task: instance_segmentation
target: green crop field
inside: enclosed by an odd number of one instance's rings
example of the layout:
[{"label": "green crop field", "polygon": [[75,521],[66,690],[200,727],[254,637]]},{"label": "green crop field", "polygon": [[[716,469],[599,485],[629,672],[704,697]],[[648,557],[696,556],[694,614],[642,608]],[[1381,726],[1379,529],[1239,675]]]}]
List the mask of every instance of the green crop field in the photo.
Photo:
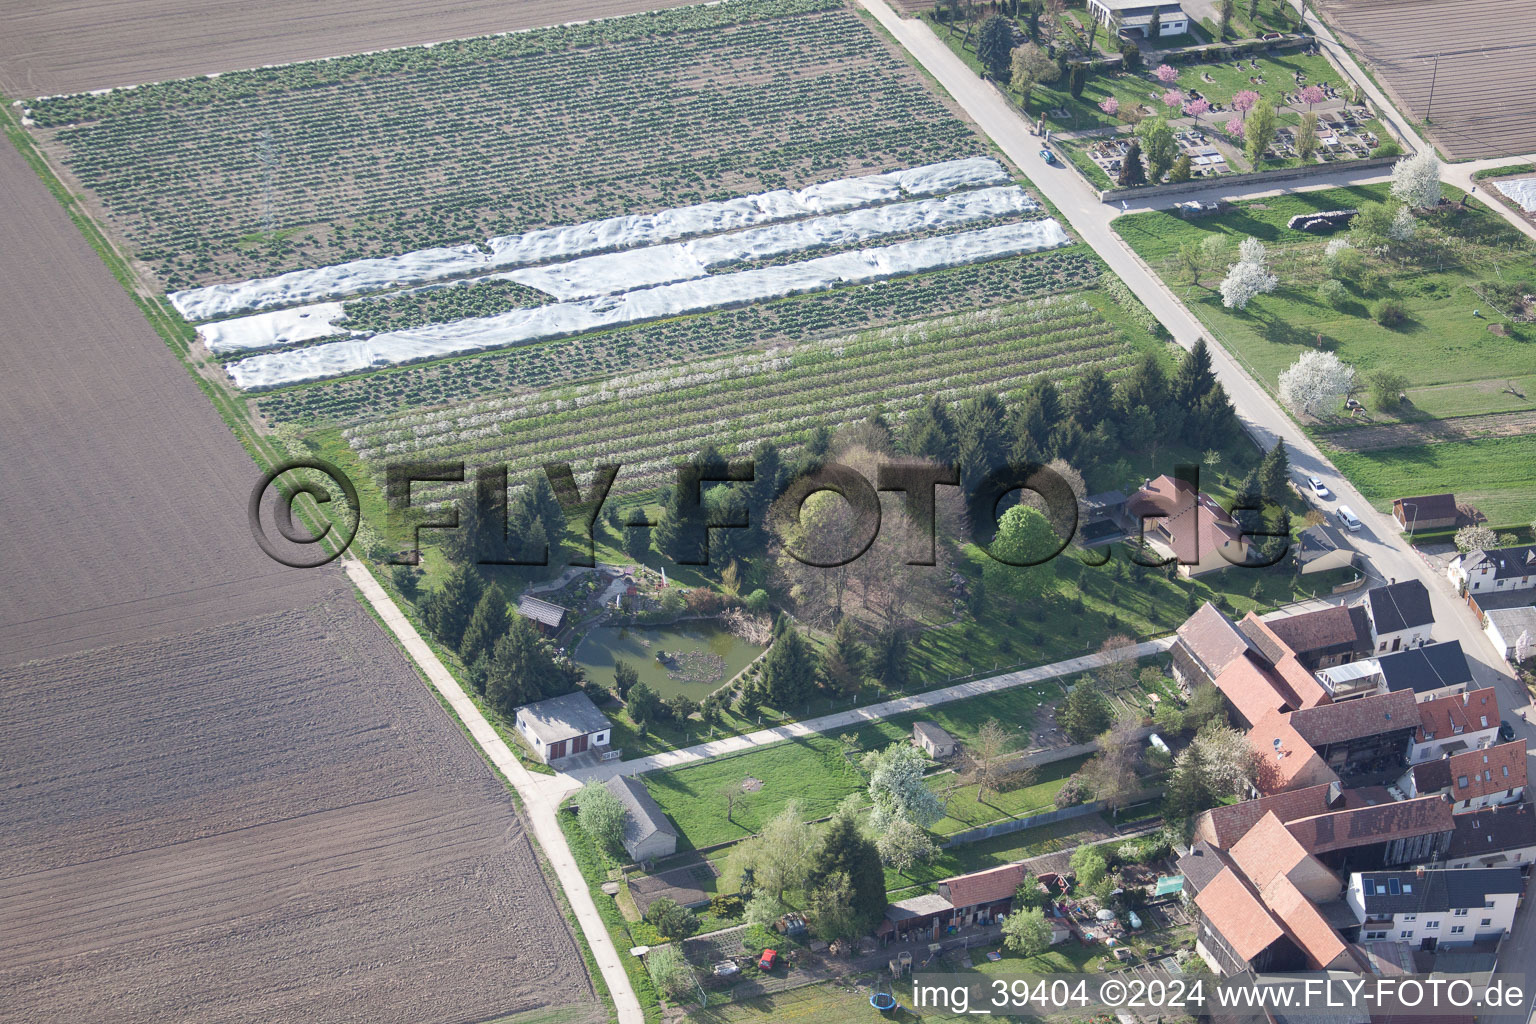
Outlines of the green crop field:
[{"label": "green crop field", "polygon": [[78,182],[97,196],[116,225],[167,289],[277,272],[696,202],[974,154],[979,142],[841,0],[731,0],[643,15],[144,86],[136,89],[32,101],[27,110],[44,142]]}]

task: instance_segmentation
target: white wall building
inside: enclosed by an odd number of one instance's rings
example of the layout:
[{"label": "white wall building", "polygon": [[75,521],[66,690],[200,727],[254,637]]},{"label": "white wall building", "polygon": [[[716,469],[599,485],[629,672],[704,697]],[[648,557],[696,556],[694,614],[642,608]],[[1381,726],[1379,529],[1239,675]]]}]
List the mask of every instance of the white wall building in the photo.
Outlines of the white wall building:
[{"label": "white wall building", "polygon": [[576,692],[525,705],[516,710],[515,726],[542,762],[552,764],[570,756],[591,753],[604,760],[610,753],[611,723],[584,693]]},{"label": "white wall building", "polygon": [[1409,763],[1416,764],[1490,746],[1496,744],[1500,720],[1496,691],[1490,686],[1481,689],[1420,702],[1418,707],[1422,721],[1410,744]]},{"label": "white wall building", "polygon": [[1509,933],[1525,882],[1518,867],[1451,870],[1438,869],[1401,872],[1369,872],[1352,874],[1345,899],[1361,926],[1360,941],[1386,941],[1418,944],[1424,950],[1498,939]]},{"label": "white wall building", "polygon": [[1364,604],[1376,645],[1375,653],[1380,655],[1421,646],[1430,642],[1433,623],[1433,615],[1426,586],[1416,579],[1367,590]]},{"label": "white wall building", "polygon": [[1112,31],[1117,27],[1133,34],[1148,38],[1150,24],[1155,9],[1160,15],[1159,37],[1182,35],[1189,31],[1189,19],[1178,3],[1150,3],[1145,0],[1088,0],[1088,9],[1093,18]]},{"label": "white wall building", "polygon": [[1453,558],[1447,570],[1447,576],[1455,585],[1464,586],[1471,594],[1497,593],[1536,588],[1536,544],[1506,548],[1474,551]]}]

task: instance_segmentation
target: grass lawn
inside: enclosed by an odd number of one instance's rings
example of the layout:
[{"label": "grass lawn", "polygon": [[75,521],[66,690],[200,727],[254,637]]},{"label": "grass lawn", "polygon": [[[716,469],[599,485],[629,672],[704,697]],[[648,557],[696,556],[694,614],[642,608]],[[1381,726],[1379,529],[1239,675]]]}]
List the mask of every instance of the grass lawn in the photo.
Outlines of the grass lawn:
[{"label": "grass lawn", "polygon": [[1499,530],[1524,528],[1536,514],[1536,493],[1532,481],[1536,465],[1536,434],[1511,437],[1487,438],[1360,453],[1334,453],[1334,461],[1378,509],[1389,510],[1392,500],[1405,494],[1454,491],[1459,499],[1471,502],[1488,517],[1489,524]]},{"label": "grass lawn", "polygon": [[[1531,244],[1498,216],[1474,206],[1444,209],[1419,218],[1419,237],[1402,256],[1369,256],[1363,281],[1346,283],[1352,300],[1341,310],[1319,301],[1315,289],[1327,276],[1322,260],[1325,240],[1286,229],[1286,220],[1298,213],[1351,207],[1387,197],[1385,184],[1296,194],[1241,204],[1231,213],[1189,222],[1161,211],[1118,218],[1114,225],[1135,251],[1172,282],[1212,334],[1272,391],[1280,374],[1322,335],[1326,345],[1363,375],[1387,367],[1408,378],[1410,404],[1397,414],[1374,411],[1369,419],[1377,423],[1536,409],[1529,397],[1536,382],[1536,334],[1528,325],[1505,324],[1508,337],[1487,330],[1497,316],[1472,289],[1484,282],[1532,280],[1536,275]],[[1478,505],[1495,523],[1520,525],[1536,511],[1536,461],[1531,460],[1533,438],[1514,436],[1335,456],[1335,461],[1379,508],[1404,494],[1452,491]],[[1196,285],[1176,265],[1176,253],[1185,242],[1198,243],[1216,233],[1230,238],[1234,254],[1238,240],[1251,235],[1265,242],[1282,285],[1241,312],[1224,308],[1216,289],[1225,266],[1208,268]],[[1369,318],[1368,304],[1383,298],[1397,299],[1407,310],[1407,322],[1389,329]],[[1310,428],[1319,434],[1359,424],[1336,416]],[[1460,191],[1445,185],[1446,196],[1459,199]],[[1507,386],[1524,393],[1527,400],[1504,391]]]},{"label": "grass lawn", "polygon": [[[989,793],[985,800],[979,799],[977,786],[959,787],[949,793],[946,816],[930,828],[936,835],[947,836],[1006,818],[1019,818],[1055,809],[1054,798],[1071,774],[1079,769],[1087,759],[1086,755],[1049,764],[1041,767],[1035,781],[1029,785],[1005,792]],[[942,791],[954,780],[954,775],[939,775],[930,780],[932,788]]]}]

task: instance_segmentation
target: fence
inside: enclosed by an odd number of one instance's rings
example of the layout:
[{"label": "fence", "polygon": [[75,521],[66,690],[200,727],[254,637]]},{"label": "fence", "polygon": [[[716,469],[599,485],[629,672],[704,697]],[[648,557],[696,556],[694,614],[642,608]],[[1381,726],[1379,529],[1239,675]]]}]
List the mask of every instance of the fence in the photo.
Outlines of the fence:
[{"label": "fence", "polygon": [[942,845],[945,850],[961,845],[979,841],[1037,826],[1084,816],[1103,810],[1105,806],[1101,800],[1020,818],[999,822],[957,834]]},{"label": "fence", "polygon": [[1173,183],[1100,190],[1100,199],[1106,203],[1134,197],[1139,198],[1177,195],[1196,192],[1207,192],[1217,188],[1231,194],[1238,195],[1265,187],[1273,183],[1312,178],[1319,174],[1347,167],[1351,172],[1392,166],[1400,158],[1395,157],[1373,157],[1339,162],[1332,166],[1312,165],[1304,167],[1274,169]]}]

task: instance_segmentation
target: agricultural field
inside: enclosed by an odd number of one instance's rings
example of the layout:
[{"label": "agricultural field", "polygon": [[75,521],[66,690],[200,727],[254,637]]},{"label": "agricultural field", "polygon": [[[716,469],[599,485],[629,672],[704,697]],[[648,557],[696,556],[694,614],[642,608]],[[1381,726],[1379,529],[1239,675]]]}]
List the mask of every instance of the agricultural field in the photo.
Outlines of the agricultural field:
[{"label": "agricultural field", "polygon": [[1012,305],[839,338],[635,373],[527,397],[483,400],[374,420],[343,431],[359,459],[381,468],[388,459],[462,459],[471,463],[507,461],[512,478],[521,479],[551,458],[569,461],[581,468],[624,455],[625,466],[615,487],[618,495],[650,490],[672,477],[674,461],[697,453],[706,442],[747,451],[763,439],[793,444],[817,425],[854,421],[878,404],[892,417],[919,405],[935,392],[951,399],[985,387],[1010,392],[1041,373],[1067,385],[1089,366],[1098,366],[1114,377],[1129,369],[1138,353],[1125,336],[1085,299],[1075,296]]},{"label": "agricultural field", "polygon": [[16,97],[85,91],[376,50],[678,6],[677,0],[583,0],[558,4],[487,5],[474,0],[341,0],[318,7],[307,0],[276,0],[258,5],[212,3],[207,0],[96,0],[64,5],[45,0],[25,0],[7,5],[7,31],[0,41],[0,91]]},{"label": "agricultural field", "polygon": [[[1322,257],[1327,240],[1287,229],[1286,222],[1297,213],[1354,207],[1386,198],[1386,185],[1327,190],[1243,203],[1230,213],[1190,222],[1160,211],[1117,218],[1116,228],[1133,248],[1177,287],[1192,310],[1266,388],[1276,389],[1279,374],[1319,340],[1367,380],[1374,369],[1390,369],[1405,376],[1408,402],[1394,410],[1375,407],[1359,418],[1335,416],[1307,424],[1321,442],[1337,448],[1336,461],[1380,508],[1401,495],[1449,490],[1471,496],[1496,525],[1523,525],[1536,510],[1531,495],[1536,482],[1529,460],[1515,459],[1497,469],[1476,474],[1457,454],[1508,452],[1523,446],[1531,437],[1523,415],[1536,410],[1528,385],[1536,369],[1532,325],[1509,320],[1488,298],[1500,289],[1531,287],[1533,246],[1499,218],[1476,204],[1449,206],[1419,218],[1416,238],[1384,255],[1369,255],[1359,279],[1346,282],[1346,301],[1332,306],[1319,298],[1318,287],[1329,276]],[[1181,247],[1213,236],[1228,237],[1233,254],[1241,237],[1256,237],[1266,244],[1281,286],[1240,312],[1223,307],[1218,288],[1227,260],[1203,268],[1197,284],[1177,259]],[[1381,324],[1369,308],[1383,299],[1401,303],[1405,318],[1394,327]],[[1398,424],[1403,441],[1393,446],[1388,428]],[[1454,202],[1462,193],[1446,185],[1445,194]],[[1481,433],[1513,436],[1477,439]]]},{"label": "agricultural field", "polygon": [[1356,53],[1400,109],[1413,118],[1447,157],[1458,160],[1529,153],[1536,148],[1536,123],[1529,115],[1529,98],[1536,83],[1536,47],[1527,34],[1508,31],[1514,25],[1529,25],[1536,16],[1536,3],[1526,0],[1506,4],[1497,0],[1400,0],[1389,4],[1373,0],[1322,0],[1317,8],[1344,44]]},{"label": "agricultural field", "polygon": [[342,1004],[373,1021],[477,1021],[563,1006],[582,1011],[574,1020],[598,1021],[603,1015],[509,794],[345,589],[320,604],[192,633],[160,637],[0,671],[7,697],[0,728],[7,737],[5,847],[0,896],[11,923],[0,943],[0,978],[9,1004],[36,1020],[113,1018],[127,1023],[187,1015],[208,1022],[324,1016]]},{"label": "agricultural field", "polygon": [[168,290],[253,277],[764,191],[974,154],[978,140],[840,0],[732,0],[719,4],[157,85],[140,89],[33,101],[26,108],[44,145],[95,200],[150,274]]}]

